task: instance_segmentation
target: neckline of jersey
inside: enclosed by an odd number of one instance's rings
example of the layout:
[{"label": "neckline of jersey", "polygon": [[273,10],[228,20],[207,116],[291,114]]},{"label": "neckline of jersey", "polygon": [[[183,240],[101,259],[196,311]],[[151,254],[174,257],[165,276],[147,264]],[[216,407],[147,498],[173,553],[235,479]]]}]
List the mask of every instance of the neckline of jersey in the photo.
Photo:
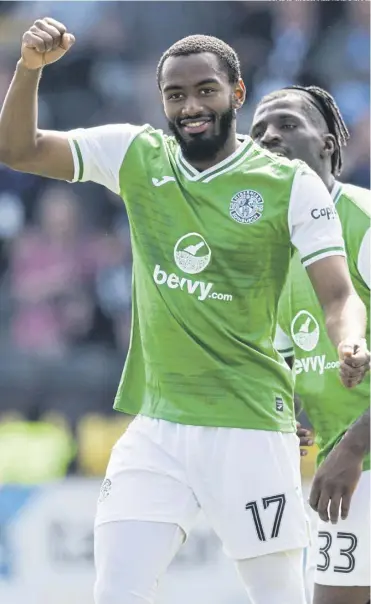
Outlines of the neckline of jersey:
[{"label": "neckline of jersey", "polygon": [[184,157],[179,146],[176,155],[176,162],[179,169],[186,178],[191,181],[203,181],[207,182],[213,178],[228,171],[247,157],[252,152],[253,142],[250,137],[243,137],[242,144],[237,148],[235,152],[220,162],[201,172],[197,171]]},{"label": "neckline of jersey", "polygon": [[339,200],[340,197],[342,192],[342,185],[340,182],[336,181],[335,181],[334,185],[331,191],[331,196],[335,206]]}]

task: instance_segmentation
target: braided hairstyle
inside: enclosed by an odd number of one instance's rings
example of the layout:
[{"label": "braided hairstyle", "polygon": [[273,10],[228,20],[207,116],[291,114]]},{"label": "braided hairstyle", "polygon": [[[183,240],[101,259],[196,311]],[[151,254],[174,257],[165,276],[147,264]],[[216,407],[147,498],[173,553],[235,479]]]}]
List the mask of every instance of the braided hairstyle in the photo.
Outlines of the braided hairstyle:
[{"label": "braided hairstyle", "polygon": [[330,134],[334,135],[335,143],[335,149],[331,159],[332,173],[335,176],[340,174],[343,166],[343,159],[342,150],[346,145],[350,137],[349,132],[336,102],[333,96],[323,89],[316,86],[289,86],[265,96],[259,104],[286,94],[291,91],[299,94],[307,103],[307,109],[311,111],[314,108],[321,114],[326,124]]}]

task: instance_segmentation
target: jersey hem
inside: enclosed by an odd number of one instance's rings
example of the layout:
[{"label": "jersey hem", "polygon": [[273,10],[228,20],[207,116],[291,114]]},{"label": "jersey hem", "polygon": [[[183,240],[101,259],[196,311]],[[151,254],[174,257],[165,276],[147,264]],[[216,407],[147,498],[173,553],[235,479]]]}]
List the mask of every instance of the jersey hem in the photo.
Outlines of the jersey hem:
[{"label": "jersey hem", "polygon": [[165,413],[158,414],[145,411],[134,413],[128,409],[114,405],[114,410],[120,412],[135,416],[139,415],[142,416],[171,422],[186,425],[219,428],[231,428],[251,430],[255,430],[290,433],[296,432],[296,421],[293,419],[292,423],[288,422],[280,425],[272,425],[272,423],[256,422],[250,421],[247,425],[240,421],[234,421],[230,418],[224,418],[217,422],[212,422],[209,417],[195,418],[191,416],[182,415],[180,418],[179,414]]},{"label": "jersey hem", "polygon": [[285,349],[277,349],[277,350],[281,356],[286,357],[293,356],[294,354],[294,349],[292,348],[287,348]]}]

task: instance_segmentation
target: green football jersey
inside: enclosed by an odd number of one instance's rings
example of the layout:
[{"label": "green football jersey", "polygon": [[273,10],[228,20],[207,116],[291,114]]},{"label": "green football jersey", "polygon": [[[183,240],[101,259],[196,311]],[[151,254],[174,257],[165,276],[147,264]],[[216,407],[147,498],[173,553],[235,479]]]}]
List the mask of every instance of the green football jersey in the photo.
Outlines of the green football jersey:
[{"label": "green football jersey", "polygon": [[[320,450],[318,461],[320,463],[328,453],[340,440],[349,426],[367,409],[370,403],[370,383],[369,374],[359,386],[350,390],[345,388],[340,381],[338,354],[327,335],[323,313],[306,273],[302,268],[296,253],[291,264],[289,275],[279,306],[279,324],[284,333],[279,332],[276,342],[277,347],[284,356],[296,356],[293,367],[296,380],[295,390],[299,396],[308,417],[314,429]],[[352,185],[336,183],[332,193],[342,225],[349,267],[354,287],[366,306],[369,317],[370,305],[370,220],[371,198],[370,191]],[[364,469],[370,469],[369,455],[365,460]]]},{"label": "green football jersey", "polygon": [[304,264],[331,253],[344,254],[340,222],[334,219],[329,230],[325,217],[314,221],[310,211],[319,211],[325,216],[333,211],[331,198],[320,179],[303,164],[276,157],[256,146],[250,138],[245,138],[232,156],[200,173],[185,160],[175,139],[147,126],[116,125],[71,132],[69,138],[75,164],[75,180],[90,180],[103,184],[123,198],[130,222],[133,257],[133,310],[130,348],[115,402],[115,409],[131,414],[139,414],[185,424],[285,431],[295,431],[292,373],[273,345],[279,296],[286,278],[293,245],[298,248]]}]

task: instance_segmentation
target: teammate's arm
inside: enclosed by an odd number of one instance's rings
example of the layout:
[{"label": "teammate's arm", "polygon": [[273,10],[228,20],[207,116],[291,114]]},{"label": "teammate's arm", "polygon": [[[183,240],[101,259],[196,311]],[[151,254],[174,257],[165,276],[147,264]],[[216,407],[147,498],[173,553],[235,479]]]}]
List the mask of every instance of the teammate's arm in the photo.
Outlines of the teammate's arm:
[{"label": "teammate's arm", "polygon": [[363,458],[370,450],[370,407],[365,412],[347,431],[340,442],[329,454],[317,472],[315,476],[311,490],[309,502],[312,508],[317,511],[321,519],[327,522],[330,518],[332,523],[337,523],[340,509],[342,519],[346,518],[349,512],[352,496],[357,485],[363,469]]},{"label": "teammate's arm", "polygon": [[331,198],[324,184],[316,174],[308,169],[299,169],[293,183],[289,212],[289,226],[292,242],[299,252],[302,264],[306,267],[316,293],[324,311],[328,333],[333,343],[337,347],[341,364],[340,375],[345,386],[352,387],[360,383],[369,367],[370,356],[367,350],[365,338],[367,317],[365,307],[355,291],[352,284],[345,256],[341,225]]},{"label": "teammate's arm", "polygon": [[363,457],[370,452],[370,407],[364,413],[364,414],[357,419],[346,432],[341,442],[338,446],[341,445],[345,448]]},{"label": "teammate's arm", "polygon": [[51,132],[38,130],[37,124],[38,118],[38,88],[43,67],[58,60],[67,52],[74,42],[74,37],[68,33],[64,25],[52,19],[47,18],[37,21],[24,35],[22,40],[21,57],[17,65],[16,71],[5,99],[0,116],[0,161],[14,169],[53,178],[72,181],[74,173],[74,164],[71,150],[66,133]]}]

